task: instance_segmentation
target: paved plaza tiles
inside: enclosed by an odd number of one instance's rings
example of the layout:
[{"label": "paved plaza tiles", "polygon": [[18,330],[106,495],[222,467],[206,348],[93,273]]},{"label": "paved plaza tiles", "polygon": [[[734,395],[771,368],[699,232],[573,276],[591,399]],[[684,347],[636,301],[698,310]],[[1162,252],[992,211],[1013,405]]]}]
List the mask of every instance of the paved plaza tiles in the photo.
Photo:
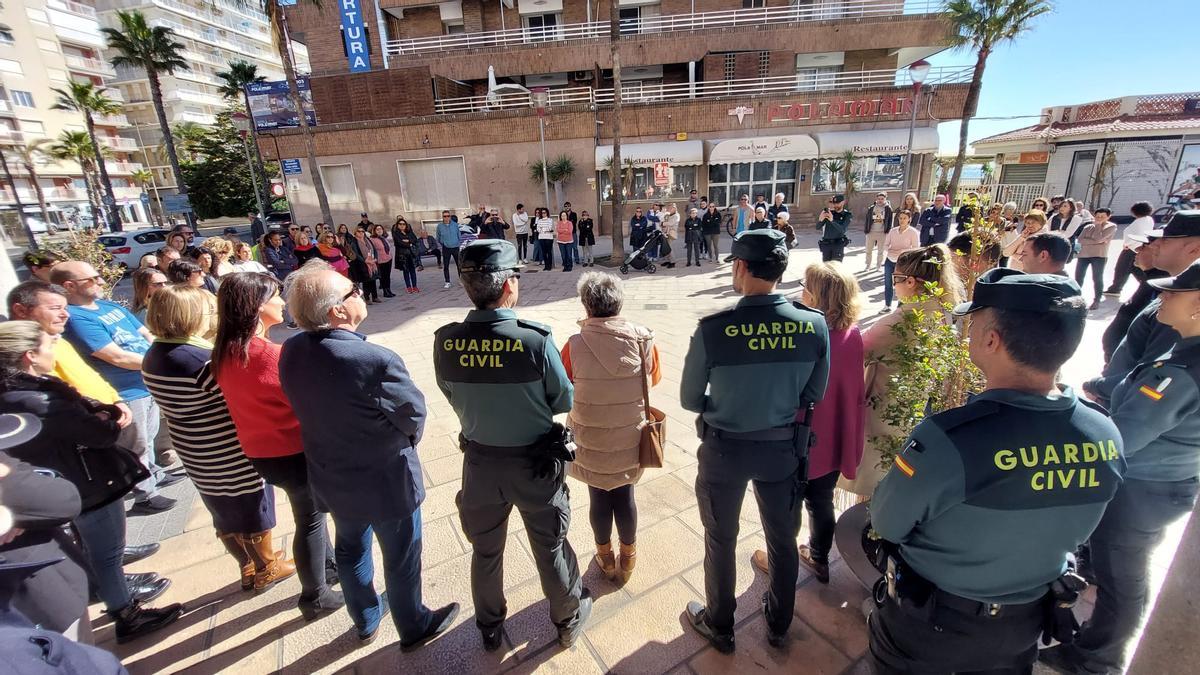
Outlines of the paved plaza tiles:
[{"label": "paved plaza tiles", "polygon": [[[128,572],[157,571],[174,582],[158,603],[184,602],[188,611],[179,622],[159,633],[119,647],[99,606],[92,606],[97,644],[116,652],[132,673],[523,673],[866,673],[867,634],[860,607],[867,594],[835,553],[830,585],[821,585],[802,569],[796,593],[796,616],[786,650],[769,647],[759,601],[767,580],[750,566],[751,552],[765,545],[753,496],[743,504],[738,549],[737,653],[721,656],[687,627],[683,609],[688,600],[703,599],[703,532],[693,489],[697,471],[693,416],[678,405],[679,378],[688,342],[699,318],[735,303],[727,264],[686,268],[681,261],[678,267],[651,275],[632,271],[626,278],[624,316],[653,328],[664,364],[662,383],[651,391],[652,401],[669,415],[669,445],[664,469],[647,471],[636,491],[639,512],[638,565],[630,581],[620,588],[604,580],[592,559],[593,541],[587,515],[588,491],[571,479],[572,516],[569,536],[596,604],[583,638],[569,651],[558,647],[519,515],[511,517],[504,572],[509,609],[504,647],[494,653],[483,652],[474,622],[469,589],[470,548],[460,529],[454,499],[461,482],[461,456],[456,443],[458,421],[433,381],[433,330],[464,315],[469,305],[459,285],[443,290],[441,271],[429,265],[420,275],[422,292],[370,306],[370,316],[361,329],[371,341],[399,352],[428,401],[429,416],[419,452],[425,477],[423,583],[426,603],[433,608],[457,600],[464,609],[449,633],[415,653],[401,655],[393,623],[385,618],[377,641],[360,648],[345,610],[306,624],[295,607],[300,584],[294,577],[259,595],[240,591],[237,568],[214,535],[210,518],[187,481],[166,490],[182,503],[166,515],[129,518],[130,542],[162,539],[162,552],[129,568]],[[551,325],[560,348],[584,314],[574,294],[581,267],[574,270],[528,273],[521,276],[519,315]],[[1064,371],[1065,380],[1073,384],[1100,370],[1099,336],[1117,304],[1107,297],[1101,310],[1092,314],[1084,346]],[[798,281],[806,264],[819,259],[813,234],[801,237],[781,289],[798,297]],[[882,304],[882,275],[878,272],[858,275],[868,298],[863,325],[877,317]],[[276,546],[289,549],[294,526],[282,492],[277,490]],[[863,267],[861,247],[851,246],[845,263],[856,272]],[[376,547],[376,584],[382,591],[383,577]],[[280,330],[273,339],[284,340],[293,333]]]}]

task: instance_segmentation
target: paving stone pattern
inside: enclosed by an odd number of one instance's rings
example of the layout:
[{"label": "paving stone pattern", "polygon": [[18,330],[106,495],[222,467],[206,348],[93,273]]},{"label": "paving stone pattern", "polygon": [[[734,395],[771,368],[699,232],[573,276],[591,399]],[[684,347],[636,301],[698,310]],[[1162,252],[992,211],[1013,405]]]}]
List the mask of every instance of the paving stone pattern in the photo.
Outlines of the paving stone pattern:
[{"label": "paving stone pattern", "polygon": [[[636,492],[639,510],[638,567],[628,583],[619,588],[604,580],[592,559],[594,546],[587,515],[588,490],[572,479],[572,521],[569,536],[597,604],[583,638],[570,651],[558,648],[519,516],[510,518],[504,582],[509,604],[505,646],[491,655],[481,650],[469,589],[470,548],[460,530],[454,500],[461,483],[461,457],[455,441],[459,426],[450,406],[435,386],[431,359],[433,330],[447,322],[461,319],[470,305],[458,284],[444,291],[441,271],[429,265],[419,274],[423,292],[372,305],[363,329],[373,341],[399,352],[427,398],[429,417],[419,452],[425,473],[423,588],[429,607],[457,600],[464,610],[450,632],[416,653],[401,655],[392,621],[385,620],[378,640],[360,649],[345,611],[305,624],[295,605],[300,586],[294,578],[260,594],[244,593],[238,587],[237,568],[214,536],[210,517],[187,480],[164,491],[181,502],[169,513],[129,519],[129,542],[163,541],[163,551],[127,571],[157,571],[175,582],[159,602],[185,602],[188,612],[176,625],[155,636],[119,646],[99,606],[92,606],[97,643],[116,652],[132,673],[379,673],[383,672],[716,673],[725,672],[866,673],[867,636],[860,606],[867,595],[835,553],[831,584],[822,586],[803,571],[797,588],[796,616],[786,650],[768,647],[759,599],[767,579],[749,565],[751,553],[765,546],[752,494],[744,505],[738,551],[737,653],[719,655],[687,627],[683,609],[688,600],[703,599],[703,533],[694,496],[697,445],[692,416],[678,405],[681,364],[698,319],[735,303],[726,264],[687,268],[681,261],[676,269],[649,274],[633,271],[625,278],[625,317],[653,328],[664,364],[663,382],[650,393],[654,403],[669,415],[669,441],[665,468],[647,471]],[[569,273],[532,271],[521,276],[519,314],[552,325],[558,346],[576,331],[583,312],[574,294],[581,267]],[[1102,311],[1093,313],[1084,347],[1064,371],[1067,382],[1077,382],[1100,368],[1099,335],[1117,303],[1105,297]],[[798,296],[798,280],[806,264],[819,259],[813,234],[805,234],[794,252],[782,290]],[[876,318],[882,305],[882,275],[878,272],[858,275],[869,299],[863,325]],[[294,528],[284,493],[277,491],[277,546],[289,548]],[[850,247],[846,264],[855,271],[862,269],[862,247]],[[381,558],[376,547],[377,586],[382,590]],[[282,341],[293,333],[281,329],[273,338]],[[597,247],[608,251],[607,237]]]}]

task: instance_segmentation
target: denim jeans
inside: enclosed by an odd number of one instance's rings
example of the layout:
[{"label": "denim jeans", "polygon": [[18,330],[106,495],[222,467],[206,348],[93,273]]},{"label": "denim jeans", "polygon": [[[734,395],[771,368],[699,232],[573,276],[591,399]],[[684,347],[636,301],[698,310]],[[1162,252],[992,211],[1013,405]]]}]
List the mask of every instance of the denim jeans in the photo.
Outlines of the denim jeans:
[{"label": "denim jeans", "polygon": [[572,250],[575,243],[560,243],[559,246],[564,271],[570,271],[573,267],[573,259]]},{"label": "denim jeans", "polygon": [[573,257],[573,261],[577,264],[581,263],[580,248],[577,240],[571,244],[571,250]]},{"label": "denim jeans", "polygon": [[150,477],[136,485],[133,492],[137,501],[145,501],[158,494],[157,485],[163,474],[163,470],[154,462],[154,443],[159,430],[161,418],[160,409],[151,396],[123,401],[132,412],[132,421],[121,433],[118,439],[118,445],[129,449],[138,455],[139,460],[150,473]]},{"label": "denim jeans", "polygon": [[406,288],[417,288],[416,259],[412,256],[405,256],[397,260],[399,268],[401,268]]},{"label": "denim jeans", "polygon": [[892,276],[895,270],[896,263],[885,257],[883,273],[884,281],[884,296],[885,306],[889,308],[891,307],[894,295],[893,277]]},{"label": "denim jeans", "polygon": [[446,283],[450,283],[450,274],[449,270],[450,262],[454,261],[456,274],[459,270],[459,247],[442,247],[442,259],[444,278]]},{"label": "denim jeans", "polygon": [[549,239],[538,239],[538,248],[541,254],[541,259],[545,271],[553,270],[553,251],[554,241]]},{"label": "denim jeans", "polygon": [[527,260],[528,252],[529,234],[515,234],[518,257],[522,261]]},{"label": "denim jeans", "polygon": [[85,550],[86,559],[92,571],[98,594],[109,612],[117,612],[130,604],[131,598],[124,575],[122,562],[125,544],[126,518],[123,500],[118,499],[107,505],[81,514],[74,521]]},{"label": "denim jeans", "polygon": [[388,601],[392,617],[402,641],[415,640],[426,632],[432,619],[432,614],[422,601],[421,571],[422,529],[421,513],[418,508],[411,517],[389,521],[362,522],[344,519],[332,514],[335,527],[335,555],[338,566],[338,573],[347,608],[356,627],[361,632],[373,632],[382,618],[382,599],[373,586],[372,532],[378,541],[382,552]]}]

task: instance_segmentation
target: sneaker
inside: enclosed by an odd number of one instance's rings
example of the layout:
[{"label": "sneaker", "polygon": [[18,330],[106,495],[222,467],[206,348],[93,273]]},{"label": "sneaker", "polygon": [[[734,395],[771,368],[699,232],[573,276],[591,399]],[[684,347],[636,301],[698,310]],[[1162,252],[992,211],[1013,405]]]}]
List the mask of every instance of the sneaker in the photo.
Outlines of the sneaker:
[{"label": "sneaker", "polygon": [[592,598],[588,589],[584,588],[581,594],[579,607],[574,625],[567,629],[560,629],[558,642],[560,646],[566,649],[571,648],[582,634],[591,612],[593,604]]},{"label": "sneaker", "polygon": [[433,640],[446,631],[451,625],[459,613],[460,607],[458,603],[452,603],[434,611],[429,626],[424,635],[409,641],[401,641],[400,650],[405,653],[413,651]]},{"label": "sneaker", "polygon": [[358,629],[356,632],[361,645],[367,645],[374,641],[384,620],[390,612],[390,607],[387,596],[386,590],[380,596],[380,602],[382,605],[382,609],[379,620],[374,628],[370,630]]},{"label": "sneaker", "polygon": [[443,288],[445,289],[449,289],[451,286],[450,282],[445,282]]},{"label": "sneaker", "polygon": [[502,646],[503,638],[503,631],[502,626],[495,627],[497,628],[481,630],[483,648],[488,652],[494,652]]},{"label": "sneaker", "polygon": [[176,500],[160,495],[155,495],[149,499],[141,501],[135,502],[128,513],[132,515],[150,515],[164,512],[171,509],[177,504]]},{"label": "sneaker", "polygon": [[344,606],[345,602],[343,594],[337,591],[329,590],[313,599],[305,599],[301,597],[298,602],[298,607],[305,621],[310,622],[324,615],[334,611]]},{"label": "sneaker", "polygon": [[177,483],[186,479],[186,474],[172,473],[168,472],[163,474],[162,478],[159,479],[157,483],[157,487],[164,488]]},{"label": "sneaker", "polygon": [[420,289],[416,287],[413,288],[413,293],[416,294],[416,293],[420,293]]},{"label": "sneaker", "polygon": [[733,634],[723,635],[718,633],[707,623],[706,610],[702,604],[695,601],[690,601],[685,609],[690,623],[696,632],[708,640],[711,645],[719,652],[723,654],[731,654],[736,650]]}]

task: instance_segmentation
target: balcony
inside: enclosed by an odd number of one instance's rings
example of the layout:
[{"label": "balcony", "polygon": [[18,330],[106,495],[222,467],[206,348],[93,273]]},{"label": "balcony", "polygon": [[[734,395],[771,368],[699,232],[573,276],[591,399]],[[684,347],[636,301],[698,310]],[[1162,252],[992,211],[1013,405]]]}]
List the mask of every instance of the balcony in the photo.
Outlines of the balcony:
[{"label": "balcony", "polygon": [[22,131],[3,127],[0,127],[0,144],[7,144],[11,145],[20,144],[25,141],[25,136]]},{"label": "balcony", "polygon": [[[659,16],[623,21],[621,31],[624,36],[692,31],[718,31],[741,26],[774,26],[796,23],[909,15],[929,15],[944,12],[945,0],[912,0],[906,1],[846,0],[842,2],[824,2],[818,5],[800,5]],[[585,40],[607,37],[611,24],[606,20],[539,28],[526,28],[391,40],[387,44],[387,53],[392,56],[431,53],[442,53],[472,49],[507,47]]]},{"label": "balcony", "polygon": [[123,114],[117,114],[113,115],[93,115],[94,122],[97,126],[114,127],[129,127],[130,123],[127,117]]},{"label": "balcony", "polygon": [[209,84],[215,86],[220,86],[225,83],[218,78],[212,75],[206,73],[193,70],[179,70],[174,73],[174,77],[204,84]]},{"label": "balcony", "polygon": [[106,160],[105,164],[110,174],[117,174],[128,175],[143,168],[142,163],[133,162]]},{"label": "balcony", "polygon": [[137,142],[133,139],[116,136],[98,136],[96,139],[110,149],[123,152],[133,152],[139,149]]},{"label": "balcony", "polygon": [[175,93],[178,98],[186,101],[215,106],[222,106],[226,103],[220,96],[198,91],[186,89],[176,89]]},{"label": "balcony", "polygon": [[67,65],[71,70],[80,72],[100,74],[109,77],[116,77],[116,71],[111,65],[104,61],[97,59],[84,57],[71,54],[64,54],[64,59]]},{"label": "balcony", "polygon": [[67,12],[83,17],[91,19],[96,19],[97,15],[96,10],[92,7],[70,0],[47,0],[47,7]]},{"label": "balcony", "polygon": [[269,43],[271,39],[270,31],[265,22],[265,15],[257,22],[247,19],[240,21],[232,20],[216,15],[212,7],[203,8],[176,0],[153,0],[154,4],[190,19],[233,31],[248,37]]},{"label": "balcony", "polygon": [[216,119],[215,115],[186,111],[182,111],[170,116],[171,122],[193,122],[207,126],[211,126],[216,124]]},{"label": "balcony", "polygon": [[[790,76],[721,81],[622,87],[622,104],[667,102],[693,99],[740,98],[757,95],[849,90],[858,90],[906,87],[910,85],[907,69],[885,69],[830,74],[816,79],[800,76]],[[532,108],[529,94],[513,93],[493,97],[483,96],[442,99],[435,101],[435,114],[451,114],[483,112],[507,109]],[[594,89],[582,87],[549,91],[551,106],[584,105],[611,105],[614,100],[613,89]],[[942,66],[931,69],[925,82],[926,86],[970,83],[974,66]]]},{"label": "balcony", "polygon": [[0,99],[0,115],[13,115],[12,107],[7,100]]}]

